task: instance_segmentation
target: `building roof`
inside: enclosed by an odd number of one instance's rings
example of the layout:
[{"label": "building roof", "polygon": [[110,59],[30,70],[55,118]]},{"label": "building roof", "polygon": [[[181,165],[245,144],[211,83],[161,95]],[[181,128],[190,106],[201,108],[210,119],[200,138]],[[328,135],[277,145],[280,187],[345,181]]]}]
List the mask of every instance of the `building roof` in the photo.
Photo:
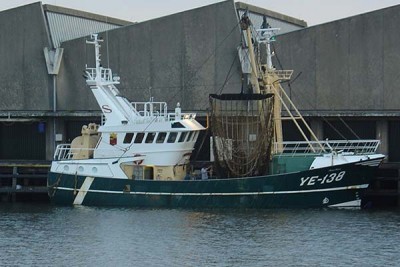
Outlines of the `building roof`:
[{"label": "building roof", "polygon": [[245,10],[249,10],[250,12],[255,13],[261,15],[265,15],[268,17],[276,19],[281,21],[290,23],[303,28],[308,26],[307,25],[307,21],[306,23],[305,21],[276,12],[262,8],[256,6],[241,2],[236,2],[235,4],[237,9]]},{"label": "building roof", "polygon": [[43,10],[46,17],[50,35],[54,47],[59,47],[62,42],[86,36],[91,34],[110,30],[131,24],[133,24],[133,22],[126,21],[96,14],[86,12],[52,5],[43,5]]},{"label": "building roof", "polygon": [[61,14],[88,19],[100,22],[102,22],[119,26],[123,26],[128,25],[134,23],[132,22],[123,20],[106,16],[101,15],[87,12],[68,8],[57,6],[46,4],[43,7],[43,8],[45,12],[49,12]]}]

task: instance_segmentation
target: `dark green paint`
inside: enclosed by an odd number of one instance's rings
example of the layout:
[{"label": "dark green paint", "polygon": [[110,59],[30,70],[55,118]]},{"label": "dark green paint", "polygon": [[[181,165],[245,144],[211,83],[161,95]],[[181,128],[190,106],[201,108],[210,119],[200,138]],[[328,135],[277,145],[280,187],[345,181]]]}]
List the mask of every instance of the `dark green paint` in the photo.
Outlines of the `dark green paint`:
[{"label": "dark green paint", "polygon": [[[322,207],[360,199],[363,189],[346,189],[335,191],[325,191],[277,194],[283,191],[315,190],[366,184],[373,178],[373,167],[349,164],[344,165],[278,175],[272,175],[260,177],[229,179],[212,179],[204,181],[199,180],[191,181],[169,181],[135,180],[104,178],[95,178],[89,190],[102,190],[111,191],[111,193],[88,192],[82,204],[92,206],[125,206],[148,207],[189,208],[297,208]],[[62,175],[50,172],[48,180],[50,197],[55,204],[71,205],[75,199],[74,188],[77,193],[86,177],[69,175]],[[305,181],[301,187],[302,177],[304,182],[305,177],[317,176],[321,178],[332,173],[338,173],[343,171],[347,172],[341,180],[322,184],[315,179],[309,185]],[[248,192],[275,192],[275,194],[241,195],[215,195],[219,193],[245,193]],[[210,193],[214,195],[178,195],[181,193]],[[53,189],[54,187],[64,187],[72,190]],[[322,203],[325,198],[329,199],[328,203]],[[143,194],[147,192],[155,193],[153,195]],[[141,192],[135,195],[131,192]],[[171,195],[162,195],[166,193]]]}]

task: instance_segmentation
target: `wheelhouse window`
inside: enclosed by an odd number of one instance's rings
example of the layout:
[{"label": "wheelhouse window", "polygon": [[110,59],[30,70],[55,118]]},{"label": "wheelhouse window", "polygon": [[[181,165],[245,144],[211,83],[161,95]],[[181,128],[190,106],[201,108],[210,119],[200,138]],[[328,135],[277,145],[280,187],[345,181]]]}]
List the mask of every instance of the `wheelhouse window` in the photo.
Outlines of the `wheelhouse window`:
[{"label": "wheelhouse window", "polygon": [[145,134],[143,133],[137,133],[136,137],[135,138],[134,143],[142,143],[143,139]]},{"label": "wheelhouse window", "polygon": [[156,140],[156,143],[164,143],[166,136],[167,133],[165,132],[160,132],[160,134],[159,132]]},{"label": "wheelhouse window", "polygon": [[177,132],[170,132],[167,140],[168,143],[174,143],[177,137]]},{"label": "wheelhouse window", "polygon": [[172,128],[185,128],[185,126],[179,122],[173,122],[171,125]]},{"label": "wheelhouse window", "polygon": [[124,144],[130,144],[132,141],[134,134],[135,133],[126,133],[126,134],[123,141]]},{"label": "wheelhouse window", "polygon": [[199,130],[198,132],[197,130],[193,136],[193,140],[194,142],[197,138],[199,134]]},{"label": "wheelhouse window", "polygon": [[178,140],[178,142],[184,142],[185,139],[187,135],[187,132],[181,132],[180,136]]},{"label": "wheelhouse window", "polygon": [[151,132],[149,133],[148,133],[146,138],[145,143],[153,143],[154,139],[155,139],[156,133]]},{"label": "wheelhouse window", "polygon": [[189,133],[186,141],[189,142],[191,141],[192,137],[194,132],[192,131],[190,132]]}]

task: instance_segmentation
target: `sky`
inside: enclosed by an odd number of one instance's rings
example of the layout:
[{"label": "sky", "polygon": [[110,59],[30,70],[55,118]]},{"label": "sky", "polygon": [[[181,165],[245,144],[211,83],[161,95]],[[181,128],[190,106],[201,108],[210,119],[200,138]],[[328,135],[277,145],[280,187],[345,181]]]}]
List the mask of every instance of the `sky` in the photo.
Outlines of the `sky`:
[{"label": "sky", "polygon": [[[131,21],[139,22],[172,14],[219,2],[222,0],[116,0],[43,0],[42,3],[56,5],[121,19]],[[400,0],[241,0],[243,2],[274,11],[306,21],[309,26],[320,24],[371,11],[400,4]],[[38,1],[33,0],[0,0],[0,10],[4,10],[31,3]]]}]

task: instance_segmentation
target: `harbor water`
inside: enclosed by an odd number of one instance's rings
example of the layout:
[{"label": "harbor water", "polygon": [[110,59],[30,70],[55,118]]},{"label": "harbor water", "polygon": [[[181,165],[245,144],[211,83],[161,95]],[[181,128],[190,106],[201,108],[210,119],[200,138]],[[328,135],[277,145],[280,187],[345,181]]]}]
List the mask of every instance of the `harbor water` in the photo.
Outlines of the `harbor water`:
[{"label": "harbor water", "polygon": [[74,207],[57,207],[47,204],[0,203],[0,266],[7,266],[400,266],[399,242],[400,238],[400,210],[395,210],[273,210],[193,210]]}]

